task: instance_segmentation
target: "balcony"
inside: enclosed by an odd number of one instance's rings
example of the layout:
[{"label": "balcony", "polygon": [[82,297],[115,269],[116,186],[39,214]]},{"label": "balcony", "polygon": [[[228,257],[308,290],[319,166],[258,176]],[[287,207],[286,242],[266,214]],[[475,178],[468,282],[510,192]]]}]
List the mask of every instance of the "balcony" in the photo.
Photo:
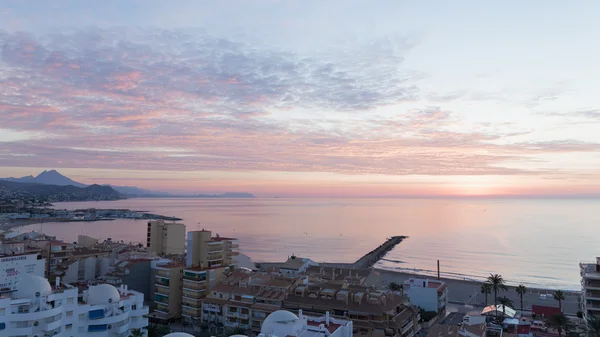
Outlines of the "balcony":
[{"label": "balcony", "polygon": [[161,295],[155,294],[154,301],[161,304],[168,305],[169,301],[167,296],[163,296]]},{"label": "balcony", "polygon": [[600,290],[600,281],[589,281],[589,280],[585,282],[585,287],[588,289],[596,289]]},{"label": "balcony", "polygon": [[169,285],[169,282],[170,281],[158,278],[155,280],[155,284],[156,286],[167,287],[168,289]]},{"label": "balcony", "polygon": [[162,286],[160,287],[156,287],[155,289],[155,293],[167,296],[169,295],[169,288],[167,287]]},{"label": "balcony", "polygon": [[209,255],[212,254],[217,253],[221,253],[225,250],[221,247],[220,247],[216,246],[218,247],[213,247],[208,249],[207,252],[208,250]]},{"label": "balcony", "polygon": [[206,285],[203,283],[193,282],[186,280],[184,280],[183,285],[183,289],[192,290],[197,292],[206,290]]},{"label": "balcony", "polygon": [[600,300],[600,291],[591,290],[587,290],[585,294],[585,298],[588,299],[593,299]]},{"label": "balcony", "polygon": [[183,296],[185,298],[187,298],[195,300],[201,299],[205,297],[204,293],[202,292],[184,291]]},{"label": "balcony", "polygon": [[206,280],[206,273],[198,274],[190,272],[184,272],[183,279],[186,280],[194,282],[205,282]]},{"label": "balcony", "polygon": [[182,314],[185,315],[192,317],[199,317],[201,316],[201,312],[199,309],[195,309],[190,307],[182,306]]}]

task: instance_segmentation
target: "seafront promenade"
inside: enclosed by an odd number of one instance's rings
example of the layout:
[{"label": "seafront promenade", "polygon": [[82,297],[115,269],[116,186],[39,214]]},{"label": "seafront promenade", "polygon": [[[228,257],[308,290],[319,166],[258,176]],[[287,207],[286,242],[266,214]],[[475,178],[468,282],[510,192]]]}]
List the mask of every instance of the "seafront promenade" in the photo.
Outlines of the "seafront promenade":
[{"label": "seafront promenade", "polygon": [[[482,283],[477,281],[461,280],[446,278],[441,278],[448,286],[448,297],[450,302],[454,304],[473,306],[474,309],[481,308],[485,305],[485,295],[480,292]],[[380,287],[387,286],[390,282],[395,282],[401,284],[410,278],[419,277],[432,279],[431,275],[423,275],[377,269],[373,269],[365,284]],[[525,310],[530,310],[532,305],[552,306],[557,307],[558,303],[551,297],[555,290],[549,289],[527,287],[528,289],[523,299]],[[562,303],[563,311],[569,315],[575,315],[579,309],[580,292],[572,291],[564,291],[566,299]],[[520,299],[513,286],[507,286],[508,290],[499,292],[498,297],[505,296],[512,300],[516,309],[520,309]],[[488,295],[488,305],[493,304],[494,299],[493,293]],[[546,299],[540,299],[540,294],[549,294]]]}]

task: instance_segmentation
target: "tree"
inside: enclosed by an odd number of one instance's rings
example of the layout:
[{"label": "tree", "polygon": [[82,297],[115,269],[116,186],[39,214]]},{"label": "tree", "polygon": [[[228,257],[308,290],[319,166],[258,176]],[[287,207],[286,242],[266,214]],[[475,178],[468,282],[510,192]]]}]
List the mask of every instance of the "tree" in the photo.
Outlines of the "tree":
[{"label": "tree", "polygon": [[562,312],[562,301],[565,300],[565,296],[563,291],[557,289],[553,295],[554,299],[558,301],[560,311]]},{"label": "tree", "polygon": [[497,307],[498,301],[497,295],[499,290],[507,290],[507,285],[506,287],[505,282],[502,276],[498,274],[490,274],[490,275],[487,279],[487,281],[491,286],[494,293],[494,303],[495,307]]},{"label": "tree", "polygon": [[225,331],[225,335],[229,337],[229,336],[238,335],[248,335],[248,330],[244,329],[240,327],[236,327],[238,328],[227,329],[229,330]]},{"label": "tree", "polygon": [[167,326],[155,324],[152,324],[147,327],[146,328],[148,332],[148,337],[162,337],[170,333],[171,333],[171,329]]},{"label": "tree", "polygon": [[600,317],[596,316],[593,316],[589,315],[586,320],[586,328],[587,332],[590,337],[600,337]]},{"label": "tree", "polygon": [[567,332],[571,331],[574,327],[574,326],[571,322],[564,314],[560,313],[561,314],[556,314],[551,316],[546,319],[546,324],[550,327],[558,331],[559,337],[562,337],[562,333],[563,331]]},{"label": "tree", "polygon": [[403,295],[403,285],[399,284],[395,282],[392,282],[388,284],[389,291],[390,290],[394,292],[401,292],[402,297]]},{"label": "tree", "polygon": [[144,336],[144,332],[140,329],[132,329],[130,333],[129,337],[142,337]]},{"label": "tree", "polygon": [[505,310],[507,306],[512,306],[513,304],[512,300],[511,300],[505,296],[498,298],[498,303],[502,305],[503,309],[503,317],[506,317],[506,310]]},{"label": "tree", "polygon": [[520,298],[520,306],[521,314],[523,311],[523,297],[526,292],[527,292],[527,288],[523,285],[520,285],[515,289],[518,294],[519,294]]},{"label": "tree", "polygon": [[488,303],[488,296],[491,292],[492,291],[492,287],[490,283],[485,282],[485,283],[482,284],[481,289],[481,293],[485,295],[485,304],[487,307]]}]

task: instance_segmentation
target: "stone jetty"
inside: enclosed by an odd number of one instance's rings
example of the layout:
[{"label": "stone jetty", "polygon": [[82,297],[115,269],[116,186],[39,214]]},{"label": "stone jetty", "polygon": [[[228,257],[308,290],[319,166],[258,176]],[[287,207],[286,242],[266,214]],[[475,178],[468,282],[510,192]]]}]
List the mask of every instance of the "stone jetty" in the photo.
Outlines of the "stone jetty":
[{"label": "stone jetty", "polygon": [[397,245],[407,238],[406,236],[394,236],[389,238],[382,244],[373,250],[366,254],[354,263],[354,268],[359,269],[372,267],[376,263],[381,259],[390,251]]}]

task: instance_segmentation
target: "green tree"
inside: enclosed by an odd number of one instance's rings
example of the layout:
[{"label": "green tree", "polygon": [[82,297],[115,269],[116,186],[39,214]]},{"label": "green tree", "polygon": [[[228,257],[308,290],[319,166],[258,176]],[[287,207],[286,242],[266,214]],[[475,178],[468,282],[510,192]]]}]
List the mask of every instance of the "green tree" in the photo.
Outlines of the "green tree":
[{"label": "green tree", "polygon": [[130,333],[129,337],[142,337],[144,336],[144,332],[140,329],[132,329]]},{"label": "green tree", "polygon": [[498,301],[498,291],[503,290],[507,291],[507,285],[506,287],[505,282],[502,276],[498,274],[490,274],[490,275],[487,279],[487,284],[488,282],[491,286],[494,293],[494,303],[495,307],[497,307]]},{"label": "green tree", "polygon": [[512,306],[513,304],[512,300],[511,300],[505,296],[498,298],[498,303],[502,305],[503,315],[503,317],[506,317],[506,310],[505,310],[507,306]]},{"label": "green tree", "polygon": [[565,300],[565,296],[564,292],[560,290],[556,290],[554,294],[553,295],[554,299],[558,301],[559,307],[562,313],[562,301]]},{"label": "green tree", "polygon": [[523,311],[523,306],[524,308],[523,301],[523,297],[527,291],[527,289],[524,285],[520,285],[515,289],[518,294],[519,294],[520,298],[520,306],[521,314]]},{"label": "green tree", "polygon": [[549,327],[554,329],[558,331],[559,337],[563,337],[562,336],[563,331],[566,332],[573,330],[574,326],[573,324],[564,314],[560,313],[561,314],[556,314],[551,316],[546,319],[546,323]]},{"label": "green tree", "polygon": [[590,337],[600,337],[600,317],[596,316],[593,316],[589,315],[586,320],[586,328],[587,332]]},{"label": "green tree", "polygon": [[402,297],[403,295],[403,285],[395,282],[392,282],[388,284],[388,289],[394,292],[401,292]]},{"label": "green tree", "polygon": [[229,337],[229,336],[238,335],[248,335],[249,330],[239,327],[235,328],[229,329],[226,331],[225,330],[225,335]]},{"label": "green tree", "polygon": [[170,333],[171,333],[171,329],[168,326],[156,324],[151,324],[146,328],[148,332],[148,337],[162,337]]},{"label": "green tree", "polygon": [[488,303],[488,296],[491,292],[492,291],[492,287],[490,283],[485,282],[485,283],[482,284],[481,289],[481,293],[485,295],[485,304],[487,307]]}]

